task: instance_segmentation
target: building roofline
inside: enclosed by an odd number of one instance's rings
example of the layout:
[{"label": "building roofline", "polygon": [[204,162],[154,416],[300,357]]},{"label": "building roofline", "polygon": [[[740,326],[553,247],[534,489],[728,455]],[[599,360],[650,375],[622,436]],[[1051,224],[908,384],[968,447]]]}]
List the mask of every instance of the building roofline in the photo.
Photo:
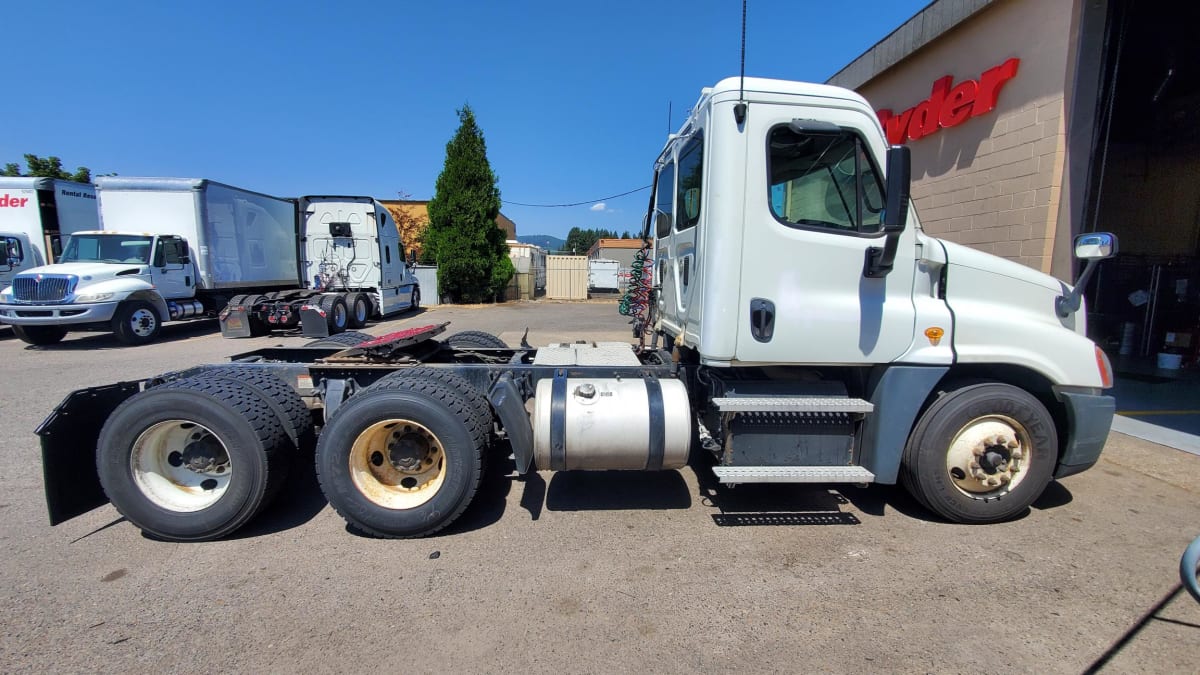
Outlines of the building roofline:
[{"label": "building roofline", "polygon": [[857,89],[996,1],[992,0],[934,0],[932,2],[828,79],[825,83],[850,89]]}]

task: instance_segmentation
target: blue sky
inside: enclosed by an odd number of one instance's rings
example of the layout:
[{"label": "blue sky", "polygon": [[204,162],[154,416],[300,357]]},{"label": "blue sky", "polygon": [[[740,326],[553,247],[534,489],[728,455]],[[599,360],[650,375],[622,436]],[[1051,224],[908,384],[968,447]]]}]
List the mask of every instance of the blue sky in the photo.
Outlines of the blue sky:
[{"label": "blue sky", "polygon": [[[6,4],[5,94],[0,116],[0,162],[21,162],[25,152],[62,157],[65,166],[126,175],[203,177],[275,195],[366,194],[389,200],[403,192],[415,199],[429,199],[457,121],[455,110],[468,102],[476,112],[505,201],[545,204],[576,202],[618,194],[650,183],[652,165],[669,129],[676,129],[702,88],[739,71],[741,0],[678,2],[309,2],[23,2]],[[822,82],[926,5],[928,0],[854,0],[843,2],[749,0],[746,75]],[[643,191],[596,206],[544,209],[504,204],[502,211],[517,222],[518,233],[564,236],[572,226],[637,231],[648,196]]]}]

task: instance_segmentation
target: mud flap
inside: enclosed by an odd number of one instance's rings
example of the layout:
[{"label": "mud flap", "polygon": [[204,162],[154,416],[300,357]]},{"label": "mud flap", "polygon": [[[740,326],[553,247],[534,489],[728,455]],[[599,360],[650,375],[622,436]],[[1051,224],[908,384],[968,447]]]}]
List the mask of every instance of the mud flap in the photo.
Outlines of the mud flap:
[{"label": "mud flap", "polygon": [[305,337],[326,337],[330,336],[328,320],[325,311],[314,305],[305,304],[301,307],[300,312],[302,335]]},{"label": "mud flap", "polygon": [[517,471],[521,475],[529,471],[533,456],[533,434],[525,404],[510,374],[504,373],[489,391],[489,401],[496,412],[506,432],[512,448]]},{"label": "mud flap", "polygon": [[222,337],[227,338],[240,338],[252,336],[249,314],[245,305],[232,303],[219,313],[219,321]]},{"label": "mud flap", "polygon": [[118,405],[140,391],[140,382],[122,382],[116,384],[74,391],[65,398],[35,431],[41,438],[44,488],[51,525],[56,525],[87,512],[108,502],[100,483],[96,468],[96,451],[98,437],[104,423]]}]

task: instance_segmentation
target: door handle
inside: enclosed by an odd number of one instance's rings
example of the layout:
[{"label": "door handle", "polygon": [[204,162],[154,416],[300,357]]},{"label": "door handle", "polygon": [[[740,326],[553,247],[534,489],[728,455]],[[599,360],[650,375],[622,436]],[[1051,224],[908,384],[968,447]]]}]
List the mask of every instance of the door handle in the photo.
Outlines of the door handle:
[{"label": "door handle", "polygon": [[775,309],[773,302],[760,298],[752,298],[750,305],[750,314],[751,334],[756,341],[763,343],[770,342],[773,336]]},{"label": "door handle", "polygon": [[690,257],[686,257],[683,259],[682,276],[682,285],[686,287],[689,283]]}]

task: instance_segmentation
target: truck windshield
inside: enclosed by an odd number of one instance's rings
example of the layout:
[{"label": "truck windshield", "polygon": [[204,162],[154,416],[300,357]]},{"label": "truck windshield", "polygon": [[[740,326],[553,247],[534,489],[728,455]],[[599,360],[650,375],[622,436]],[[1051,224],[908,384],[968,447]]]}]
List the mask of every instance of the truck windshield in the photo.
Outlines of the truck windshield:
[{"label": "truck windshield", "polygon": [[135,235],[78,234],[71,236],[58,262],[88,262],[149,264],[152,241],[152,237]]}]

